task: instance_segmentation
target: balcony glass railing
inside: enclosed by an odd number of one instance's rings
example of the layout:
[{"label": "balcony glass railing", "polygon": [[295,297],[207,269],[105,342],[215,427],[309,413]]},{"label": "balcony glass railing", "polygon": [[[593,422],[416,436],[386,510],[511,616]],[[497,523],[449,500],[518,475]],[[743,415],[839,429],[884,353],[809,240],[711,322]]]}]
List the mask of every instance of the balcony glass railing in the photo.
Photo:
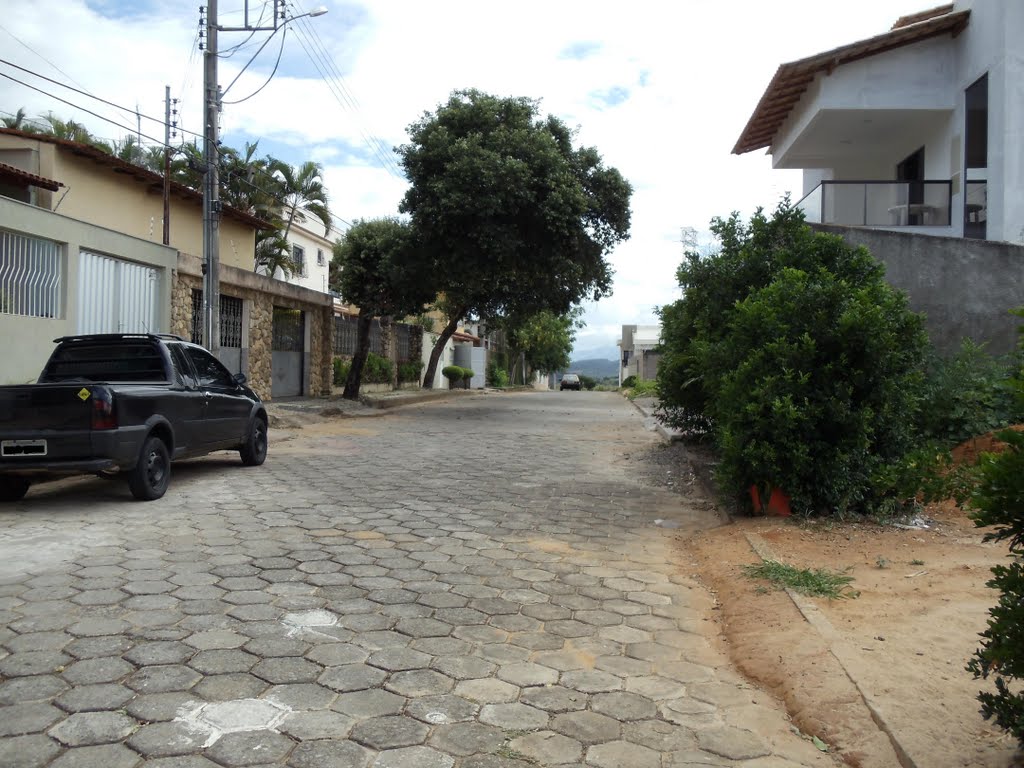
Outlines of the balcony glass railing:
[{"label": "balcony glass railing", "polygon": [[987,181],[981,180],[970,180],[965,183],[964,210],[964,238],[987,239]]},{"label": "balcony glass railing", "polygon": [[797,207],[803,210],[807,222],[853,226],[903,227],[916,226],[942,227],[950,225],[951,181],[919,181],[909,182],[887,181],[824,181],[798,202]]}]

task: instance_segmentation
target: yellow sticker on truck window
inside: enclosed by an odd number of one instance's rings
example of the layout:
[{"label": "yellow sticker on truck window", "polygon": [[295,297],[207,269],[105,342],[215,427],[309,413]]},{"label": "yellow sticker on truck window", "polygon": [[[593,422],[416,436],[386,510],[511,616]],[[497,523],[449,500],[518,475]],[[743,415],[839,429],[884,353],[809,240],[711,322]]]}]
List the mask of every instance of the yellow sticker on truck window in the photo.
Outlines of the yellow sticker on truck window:
[{"label": "yellow sticker on truck window", "polygon": [[78,396],[83,402],[89,398],[91,394],[89,390],[83,387],[78,393]]}]

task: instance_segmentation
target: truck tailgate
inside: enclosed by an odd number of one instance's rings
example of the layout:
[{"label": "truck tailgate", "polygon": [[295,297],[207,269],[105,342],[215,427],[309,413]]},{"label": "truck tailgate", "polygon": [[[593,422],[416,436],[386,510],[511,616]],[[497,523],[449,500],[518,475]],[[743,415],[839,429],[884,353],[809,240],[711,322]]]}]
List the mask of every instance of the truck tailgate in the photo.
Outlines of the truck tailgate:
[{"label": "truck tailgate", "polygon": [[[0,442],[4,443],[0,453],[0,463],[17,462],[21,449],[14,449],[10,441],[46,440],[45,455],[49,458],[88,456],[92,450],[91,439],[92,385],[72,384],[39,384],[35,385],[0,387]],[[26,460],[40,456],[23,455]]]}]

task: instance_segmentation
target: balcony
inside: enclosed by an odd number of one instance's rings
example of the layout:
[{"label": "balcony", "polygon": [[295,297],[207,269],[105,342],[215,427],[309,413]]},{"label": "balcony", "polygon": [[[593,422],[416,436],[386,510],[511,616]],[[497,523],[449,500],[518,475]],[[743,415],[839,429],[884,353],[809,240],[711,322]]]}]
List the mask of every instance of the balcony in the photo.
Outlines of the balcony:
[{"label": "balcony", "polygon": [[952,186],[950,181],[824,181],[796,204],[803,211],[807,222],[848,226],[883,227],[948,227],[951,223],[950,215]]}]

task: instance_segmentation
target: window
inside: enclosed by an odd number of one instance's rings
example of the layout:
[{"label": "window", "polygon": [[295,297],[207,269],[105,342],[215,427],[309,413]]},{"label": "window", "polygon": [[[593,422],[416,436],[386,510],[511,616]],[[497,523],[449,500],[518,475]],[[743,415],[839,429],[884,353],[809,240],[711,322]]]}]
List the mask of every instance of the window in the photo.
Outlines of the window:
[{"label": "window", "polygon": [[295,275],[302,276],[306,275],[305,268],[305,252],[303,246],[293,245],[292,248],[292,254],[293,270]]},{"label": "window", "polygon": [[187,347],[187,353],[195,370],[198,381],[200,387],[221,387],[234,388],[235,382],[230,372],[215,358],[209,353],[199,347]]},{"label": "window", "polygon": [[326,258],[323,249],[317,249],[317,262],[318,266],[325,266],[326,262]]},{"label": "window", "polygon": [[36,317],[63,318],[62,288],[63,264],[61,245],[54,241],[18,234],[0,229],[0,314],[10,314]]},{"label": "window", "polygon": [[164,358],[155,344],[142,340],[128,339],[123,341],[105,340],[99,341],[64,341],[53,354],[40,378],[40,383],[49,383],[81,380],[95,382],[161,382],[167,380]]},{"label": "window", "polygon": [[187,387],[192,388],[195,384],[188,361],[185,355],[182,345],[178,344],[168,344],[169,349],[174,363],[177,383],[181,384]]},{"label": "window", "polygon": [[965,96],[966,123],[965,128],[965,164],[967,168],[987,168],[988,100],[987,73],[966,89]]}]

